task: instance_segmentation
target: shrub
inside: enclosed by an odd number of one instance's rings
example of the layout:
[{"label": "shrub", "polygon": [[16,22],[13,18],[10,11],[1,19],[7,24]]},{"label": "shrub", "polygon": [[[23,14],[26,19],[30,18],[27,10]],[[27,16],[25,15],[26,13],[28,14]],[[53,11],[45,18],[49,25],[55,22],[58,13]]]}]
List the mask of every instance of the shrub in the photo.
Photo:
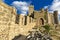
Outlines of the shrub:
[{"label": "shrub", "polygon": [[44,27],[47,33],[49,33],[50,29],[50,25],[46,25],[42,26]]}]

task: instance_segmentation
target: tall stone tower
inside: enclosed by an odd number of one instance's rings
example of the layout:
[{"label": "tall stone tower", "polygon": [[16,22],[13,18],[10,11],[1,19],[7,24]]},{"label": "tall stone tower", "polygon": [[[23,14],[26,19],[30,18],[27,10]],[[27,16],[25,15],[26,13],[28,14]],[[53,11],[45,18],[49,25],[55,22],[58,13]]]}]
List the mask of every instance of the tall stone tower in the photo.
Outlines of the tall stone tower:
[{"label": "tall stone tower", "polygon": [[47,24],[48,22],[48,16],[49,12],[48,14],[48,8],[45,9],[45,13],[44,17],[46,21]]},{"label": "tall stone tower", "polygon": [[34,9],[34,7],[35,6],[31,5],[29,7],[29,16],[33,13]]},{"label": "tall stone tower", "polygon": [[54,15],[53,13],[54,17],[54,23],[57,24],[58,24],[58,11],[54,11]]}]

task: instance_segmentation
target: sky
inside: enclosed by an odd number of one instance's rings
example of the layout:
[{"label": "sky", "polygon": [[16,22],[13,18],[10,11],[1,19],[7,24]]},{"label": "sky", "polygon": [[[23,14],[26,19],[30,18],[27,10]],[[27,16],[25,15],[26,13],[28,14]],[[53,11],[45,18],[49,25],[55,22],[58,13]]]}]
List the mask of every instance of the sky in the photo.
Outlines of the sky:
[{"label": "sky", "polygon": [[51,4],[53,0],[4,0],[4,2],[10,5],[14,2],[16,1],[21,2],[26,2],[31,4],[35,6],[35,10],[40,10],[38,9],[45,7],[43,6],[47,6]]},{"label": "sky", "polygon": [[[3,0],[3,2],[5,2],[7,4],[11,6],[13,6],[16,7],[18,13],[26,14],[28,11],[29,8],[28,7],[29,5],[34,5],[34,10],[40,10],[41,8],[46,8],[46,6],[51,5],[53,1],[53,0]],[[44,7],[45,6],[45,7]]]},{"label": "sky", "polygon": [[32,5],[34,5],[34,10],[40,10],[42,8],[46,9],[47,7],[48,9],[48,11],[52,13],[53,11],[57,10],[58,12],[59,17],[58,15],[59,19],[60,19],[60,0],[4,0],[2,1],[11,6],[13,6],[17,9],[17,13],[20,14],[21,12],[22,15],[26,15],[28,13],[29,7],[27,6]]}]

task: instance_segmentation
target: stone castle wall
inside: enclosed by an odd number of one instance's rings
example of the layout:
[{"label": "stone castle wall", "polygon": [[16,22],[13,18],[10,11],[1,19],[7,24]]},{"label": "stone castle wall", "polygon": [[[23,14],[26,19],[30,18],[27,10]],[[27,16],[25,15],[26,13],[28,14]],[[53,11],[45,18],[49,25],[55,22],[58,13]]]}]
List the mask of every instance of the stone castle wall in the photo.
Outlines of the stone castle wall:
[{"label": "stone castle wall", "polygon": [[[17,15],[16,10],[14,7],[11,7],[7,5],[2,2],[0,2],[0,40],[11,40],[16,36],[22,34],[20,35],[25,35],[25,36],[29,34],[28,31],[32,30],[32,28],[35,28],[33,27],[40,25],[38,26],[42,25],[47,24],[45,23],[47,19],[49,20],[51,21],[46,22],[48,23],[48,22],[53,21],[49,19],[48,18],[46,19],[44,18],[45,12],[43,8],[41,11],[34,11],[34,6],[29,6],[29,12],[28,16]],[[50,13],[48,16],[51,18]],[[52,24],[52,23],[51,22],[51,24]]]},{"label": "stone castle wall", "polygon": [[[32,22],[33,19],[28,16],[27,17],[27,23],[28,24],[24,25],[25,20],[25,16],[19,15],[20,16],[19,19],[19,24],[17,24],[15,23],[16,19],[16,14],[17,16],[16,11],[13,7],[10,7],[3,3],[1,3],[0,6],[1,7],[0,10],[0,40],[11,40],[16,36],[20,34],[24,35],[28,35],[28,31],[32,29],[35,25],[35,22]],[[29,19],[31,19],[31,22],[29,24]]]}]

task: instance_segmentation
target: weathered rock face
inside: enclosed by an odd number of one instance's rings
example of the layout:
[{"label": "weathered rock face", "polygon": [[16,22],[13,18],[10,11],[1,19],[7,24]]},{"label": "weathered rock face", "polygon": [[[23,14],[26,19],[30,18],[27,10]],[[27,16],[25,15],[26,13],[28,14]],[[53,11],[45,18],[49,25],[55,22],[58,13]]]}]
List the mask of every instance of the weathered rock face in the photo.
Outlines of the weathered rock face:
[{"label": "weathered rock face", "polygon": [[26,38],[29,40],[52,40],[51,36],[47,34],[44,34],[38,30],[34,29],[35,30],[30,31],[30,33]]},{"label": "weathered rock face", "polygon": [[[9,36],[8,38],[9,32],[8,34],[9,30],[9,26],[10,18],[11,11],[9,11],[7,6],[4,6],[4,4],[0,2],[0,40],[8,40]],[[6,7],[7,7],[7,8],[6,9]],[[8,15],[8,13],[9,13],[9,14]]]},{"label": "weathered rock face", "polygon": [[52,29],[50,33],[53,40],[60,40],[60,25],[59,25],[54,29]]}]

